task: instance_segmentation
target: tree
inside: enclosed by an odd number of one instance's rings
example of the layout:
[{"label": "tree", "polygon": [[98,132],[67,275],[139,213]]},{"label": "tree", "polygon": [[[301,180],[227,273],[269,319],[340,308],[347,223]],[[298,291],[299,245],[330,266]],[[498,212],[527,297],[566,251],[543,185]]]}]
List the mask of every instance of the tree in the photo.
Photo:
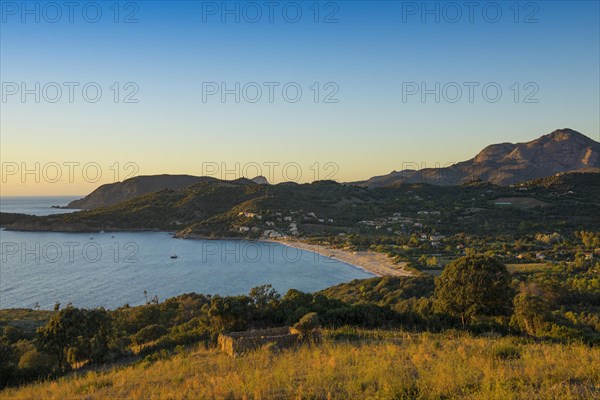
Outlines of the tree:
[{"label": "tree", "polygon": [[101,308],[82,311],[83,317],[81,328],[81,339],[78,346],[82,347],[82,356],[91,361],[99,363],[103,361],[108,352],[108,344],[112,329],[112,321],[107,311]]},{"label": "tree", "polygon": [[0,342],[0,389],[10,383],[16,373],[17,369],[15,361],[15,353],[13,347],[7,344]]},{"label": "tree", "polygon": [[557,301],[559,295],[555,286],[549,283],[540,284],[535,281],[530,283],[521,283],[518,294],[514,297],[514,312],[511,319],[511,325],[518,327],[521,331],[533,336],[539,336],[548,328],[552,321],[551,304]]},{"label": "tree", "polygon": [[511,287],[511,277],[504,264],[491,257],[483,255],[470,255],[460,258],[449,264],[435,281],[435,308],[452,316],[460,317],[463,327],[467,325],[475,315],[508,315],[511,310],[513,294]]},{"label": "tree", "polygon": [[222,331],[241,330],[245,329],[248,322],[251,316],[250,298],[246,296],[234,296],[222,297],[217,295],[211,298],[211,304],[208,313],[211,325],[215,332]]},{"label": "tree", "polygon": [[518,326],[521,330],[529,335],[535,336],[538,335],[547,327],[550,320],[551,314],[548,306],[544,299],[534,294],[527,291],[523,291],[514,298],[514,314],[511,321]]},{"label": "tree", "polygon": [[67,365],[66,361],[67,351],[70,346],[75,346],[81,333],[82,314],[80,310],[73,307],[67,307],[53,315],[45,326],[37,329],[38,335],[38,343],[39,349],[52,356],[58,368],[64,369]]},{"label": "tree", "polygon": [[271,284],[267,284],[252,288],[249,293],[249,297],[258,309],[266,308],[270,305],[276,305],[279,301],[281,297],[277,290],[273,288]]},{"label": "tree", "polygon": [[68,362],[73,361],[77,363],[87,359],[98,362],[102,361],[108,352],[108,344],[112,330],[112,322],[107,311],[103,309],[95,309],[89,310],[76,308],[69,306],[53,315],[44,327],[38,329],[38,348],[53,357],[57,366],[62,369],[68,367]]},{"label": "tree", "polygon": [[196,317],[200,316],[202,313],[202,307],[209,301],[206,297],[199,295],[187,295],[182,297],[178,303],[177,314],[175,319],[178,324],[187,322]]},{"label": "tree", "polygon": [[438,265],[439,263],[437,257],[433,256],[429,258],[427,258],[426,263],[427,266],[434,267]]},{"label": "tree", "polygon": [[281,297],[279,293],[269,284],[252,288],[249,293],[249,297],[255,308],[253,315],[255,320],[262,321],[266,319],[274,319],[274,311],[279,304]]}]

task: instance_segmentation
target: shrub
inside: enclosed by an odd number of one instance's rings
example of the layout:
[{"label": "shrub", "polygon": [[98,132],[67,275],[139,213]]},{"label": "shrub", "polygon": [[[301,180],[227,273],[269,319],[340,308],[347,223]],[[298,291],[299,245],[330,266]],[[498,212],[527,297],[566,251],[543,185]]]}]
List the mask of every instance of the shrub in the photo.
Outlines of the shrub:
[{"label": "shrub", "polygon": [[540,335],[547,329],[552,317],[547,302],[542,298],[524,289],[514,298],[514,313],[511,320],[512,324],[517,326],[521,331],[533,336]]},{"label": "shrub", "polygon": [[142,346],[147,343],[154,341],[158,339],[167,333],[167,331],[165,327],[161,325],[153,324],[143,328],[134,335],[133,334],[132,341],[133,343]]},{"label": "shrub", "polygon": [[313,330],[320,328],[321,324],[317,313],[311,312],[303,316],[293,327],[303,333],[306,333]]},{"label": "shrub", "polygon": [[16,327],[9,325],[4,327],[3,331],[3,335],[7,340],[9,344],[15,343],[16,342],[21,339],[23,339],[26,337],[23,331],[20,329]]},{"label": "shrub", "polygon": [[52,361],[50,357],[46,354],[35,349],[29,351],[22,355],[19,361],[18,366],[21,371],[26,375],[32,375],[39,376],[47,374],[51,371],[52,367]]},{"label": "shrub", "polygon": [[522,356],[519,348],[513,345],[509,344],[499,344],[492,348],[491,353],[493,357],[499,359],[503,360],[514,359],[518,359]]}]

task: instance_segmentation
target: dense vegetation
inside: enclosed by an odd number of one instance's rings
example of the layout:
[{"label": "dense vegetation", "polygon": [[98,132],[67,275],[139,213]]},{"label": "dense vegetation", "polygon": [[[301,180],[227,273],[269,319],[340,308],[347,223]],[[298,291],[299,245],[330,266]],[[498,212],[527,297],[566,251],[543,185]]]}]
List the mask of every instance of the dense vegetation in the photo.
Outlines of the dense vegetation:
[{"label": "dense vegetation", "polygon": [[[21,222],[12,218],[2,218],[3,225],[17,229],[65,230],[70,231],[151,229],[176,230],[182,235],[260,237],[268,229],[276,230],[285,235],[294,234],[289,223],[295,223],[300,237],[331,236],[354,234],[364,237],[381,236],[392,238],[401,235],[442,233],[447,236],[460,234],[483,236],[567,233],[584,228],[594,231],[600,230],[599,173],[569,173],[524,183],[511,187],[497,186],[480,181],[460,186],[443,187],[426,184],[406,184],[381,188],[367,188],[340,184],[330,181],[321,181],[303,185],[288,183],[273,185],[259,185],[247,180],[229,181],[209,180],[178,190],[165,190],[148,194],[113,206],[69,214],[25,219]],[[510,206],[495,204],[506,203],[507,198]]]},{"label": "dense vegetation", "polygon": [[[140,307],[124,306],[116,310],[63,308],[57,305],[54,312],[29,311],[33,323],[24,324],[28,312],[21,310],[1,310],[2,326],[0,369],[3,385],[12,385],[47,376],[55,377],[71,370],[89,369],[93,366],[123,360],[136,360],[150,363],[197,344],[207,349],[214,347],[219,332],[295,324],[307,314],[317,318],[325,328],[337,332],[331,339],[352,339],[347,327],[393,330],[401,329],[405,332],[442,332],[457,330],[473,335],[498,335],[564,343],[581,343],[594,348],[600,341],[600,263],[580,258],[568,263],[549,264],[543,268],[530,270],[524,268],[509,275],[504,265],[489,256],[469,255],[452,262],[440,277],[387,277],[353,281],[312,294],[291,290],[281,297],[270,285],[253,288],[248,295],[227,297],[187,294],[160,302],[157,298]],[[505,349],[508,358],[522,350]]]},{"label": "dense vegetation", "polygon": [[[352,281],[314,294],[291,290],[282,296],[268,285],[252,289],[248,295],[223,297],[191,293],[162,301],[155,297],[142,306],[106,310],[56,306],[54,311],[0,310],[0,386],[10,386],[92,370],[104,365],[136,363],[121,375],[113,371],[106,376],[93,373],[72,384],[64,380],[50,391],[45,385],[2,393],[17,397],[100,396],[106,389],[112,397],[149,396],[141,376],[149,367],[157,377],[171,368],[181,372],[175,383],[209,397],[368,397],[377,391],[382,398],[522,397],[543,391],[544,396],[570,398],[598,396],[600,373],[593,361],[600,339],[600,234],[599,173],[570,173],[503,188],[478,181],[455,188],[415,184],[381,188],[365,188],[326,181],[309,184],[258,185],[244,180],[229,182],[210,180],[182,189],[152,193],[114,206],[60,216],[38,217],[2,214],[0,224],[19,229],[80,230],[175,229],[182,236],[262,237],[273,232],[351,251],[368,250],[384,253],[413,267],[414,277],[386,277]],[[302,324],[318,320],[325,330],[325,344],[306,346],[277,355],[262,349],[236,365],[213,350],[218,333],[295,324],[304,317]],[[206,374],[189,365],[197,358],[210,367]],[[320,362],[325,358],[341,367],[329,369]],[[265,375],[277,385],[272,386],[255,377]],[[169,380],[163,377],[164,395],[168,394]],[[214,382],[198,388],[194,382],[198,380]],[[438,272],[436,278],[416,270]],[[251,370],[255,378],[239,378]],[[435,373],[443,377],[434,383]],[[273,368],[284,368],[280,375]]]}]

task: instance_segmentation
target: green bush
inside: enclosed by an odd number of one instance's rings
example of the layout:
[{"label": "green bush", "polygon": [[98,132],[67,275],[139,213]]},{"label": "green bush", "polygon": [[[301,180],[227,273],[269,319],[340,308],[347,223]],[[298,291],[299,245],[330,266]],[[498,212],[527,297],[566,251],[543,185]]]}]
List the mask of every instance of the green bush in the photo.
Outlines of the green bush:
[{"label": "green bush", "polygon": [[302,317],[299,322],[295,323],[293,327],[303,333],[306,333],[316,329],[320,328],[321,326],[320,320],[316,312],[310,312]]},{"label": "green bush", "polygon": [[21,374],[35,376],[39,376],[50,373],[53,364],[51,358],[46,354],[35,349],[32,349],[21,356],[18,365]]},{"label": "green bush", "polygon": [[514,359],[518,359],[522,356],[519,348],[511,344],[499,344],[492,348],[491,353],[494,358],[504,360]]},{"label": "green bush", "polygon": [[132,341],[133,343],[142,346],[147,343],[154,341],[158,339],[167,333],[166,327],[157,324],[153,324],[143,328],[134,335],[133,334]]}]

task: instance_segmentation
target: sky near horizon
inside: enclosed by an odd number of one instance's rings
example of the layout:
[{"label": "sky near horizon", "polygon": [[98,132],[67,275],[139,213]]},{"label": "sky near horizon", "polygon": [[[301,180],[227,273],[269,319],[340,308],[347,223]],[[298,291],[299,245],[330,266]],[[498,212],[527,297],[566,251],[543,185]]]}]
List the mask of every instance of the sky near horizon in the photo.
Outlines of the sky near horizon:
[{"label": "sky near horizon", "polygon": [[86,194],[101,184],[121,180],[129,176],[166,173],[216,176],[227,179],[262,174],[274,182],[292,180],[304,182],[328,177],[342,182],[366,179],[416,165],[427,168],[468,159],[490,143],[528,141],[561,128],[572,128],[598,141],[600,132],[600,10],[598,1],[407,2],[403,1],[240,2],[172,1],[79,2],[70,9],[66,2],[1,1],[0,72],[2,87],[0,118],[0,153],[2,164],[1,195],[47,195]]}]

